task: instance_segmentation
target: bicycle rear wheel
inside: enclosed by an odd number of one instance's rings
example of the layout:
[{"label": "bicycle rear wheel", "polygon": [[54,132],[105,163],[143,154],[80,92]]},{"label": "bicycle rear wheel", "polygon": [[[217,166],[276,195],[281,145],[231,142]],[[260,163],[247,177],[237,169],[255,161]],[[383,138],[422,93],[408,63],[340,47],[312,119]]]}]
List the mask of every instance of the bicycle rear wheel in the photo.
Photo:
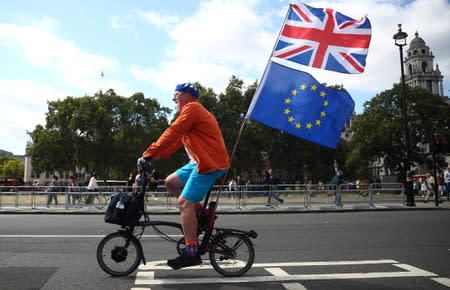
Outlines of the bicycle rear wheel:
[{"label": "bicycle rear wheel", "polygon": [[102,239],[97,248],[97,260],[101,268],[107,273],[114,276],[125,276],[136,270],[140,263],[142,255],[142,249],[137,239],[133,236],[124,232],[117,232],[108,235]]},{"label": "bicycle rear wheel", "polygon": [[255,254],[253,244],[247,236],[236,233],[224,233],[215,237],[212,243],[210,253],[210,261],[214,269],[221,274],[228,277],[240,276],[247,272],[251,267],[254,261]]}]

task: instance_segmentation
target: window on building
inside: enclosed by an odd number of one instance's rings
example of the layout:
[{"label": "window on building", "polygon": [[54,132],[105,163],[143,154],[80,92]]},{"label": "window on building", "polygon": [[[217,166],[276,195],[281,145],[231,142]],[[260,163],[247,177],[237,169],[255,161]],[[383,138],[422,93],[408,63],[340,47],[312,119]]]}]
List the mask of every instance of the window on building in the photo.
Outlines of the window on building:
[{"label": "window on building", "polygon": [[427,62],[422,62],[422,72],[427,72],[428,71],[427,68],[428,67]]},{"label": "window on building", "polygon": [[429,90],[427,91],[432,92],[432,82],[431,80],[427,80],[426,83],[426,90]]}]

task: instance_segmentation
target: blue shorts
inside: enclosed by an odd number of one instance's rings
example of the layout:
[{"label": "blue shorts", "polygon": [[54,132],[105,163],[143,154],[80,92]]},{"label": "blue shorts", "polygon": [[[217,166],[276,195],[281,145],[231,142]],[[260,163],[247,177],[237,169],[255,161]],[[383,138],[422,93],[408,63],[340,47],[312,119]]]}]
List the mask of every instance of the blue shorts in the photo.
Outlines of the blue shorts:
[{"label": "blue shorts", "polygon": [[198,173],[197,164],[187,164],[175,171],[180,178],[184,184],[184,187],[180,195],[185,199],[191,202],[195,203],[199,202],[204,199],[209,190],[218,178],[224,174],[226,170],[218,170],[210,172],[203,174]]}]

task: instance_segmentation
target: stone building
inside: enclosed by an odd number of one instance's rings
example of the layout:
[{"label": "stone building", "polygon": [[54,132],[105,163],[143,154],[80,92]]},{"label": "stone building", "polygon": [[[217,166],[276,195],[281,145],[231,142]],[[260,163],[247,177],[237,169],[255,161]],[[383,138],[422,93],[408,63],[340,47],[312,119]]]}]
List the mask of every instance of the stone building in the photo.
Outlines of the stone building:
[{"label": "stone building", "polygon": [[407,51],[407,56],[404,60],[405,70],[405,84],[414,87],[420,87],[427,90],[432,93],[444,97],[443,86],[443,77],[439,69],[438,63],[434,68],[433,62],[434,56],[430,49],[422,38],[420,38],[418,32],[415,32],[415,38],[410,43],[410,45]]}]

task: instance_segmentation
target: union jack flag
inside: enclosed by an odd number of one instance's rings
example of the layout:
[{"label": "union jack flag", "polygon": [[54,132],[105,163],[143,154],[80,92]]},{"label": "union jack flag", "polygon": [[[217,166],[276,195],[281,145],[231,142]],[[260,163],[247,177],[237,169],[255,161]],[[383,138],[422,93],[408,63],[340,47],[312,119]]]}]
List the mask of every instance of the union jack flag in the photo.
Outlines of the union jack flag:
[{"label": "union jack flag", "polygon": [[273,55],[274,60],[287,66],[294,68],[298,64],[344,73],[354,74],[363,72],[366,64],[366,58],[371,37],[371,25],[369,19],[364,17],[357,21],[334,10],[327,8],[316,8],[303,4],[290,4],[289,11],[280,33]]}]

